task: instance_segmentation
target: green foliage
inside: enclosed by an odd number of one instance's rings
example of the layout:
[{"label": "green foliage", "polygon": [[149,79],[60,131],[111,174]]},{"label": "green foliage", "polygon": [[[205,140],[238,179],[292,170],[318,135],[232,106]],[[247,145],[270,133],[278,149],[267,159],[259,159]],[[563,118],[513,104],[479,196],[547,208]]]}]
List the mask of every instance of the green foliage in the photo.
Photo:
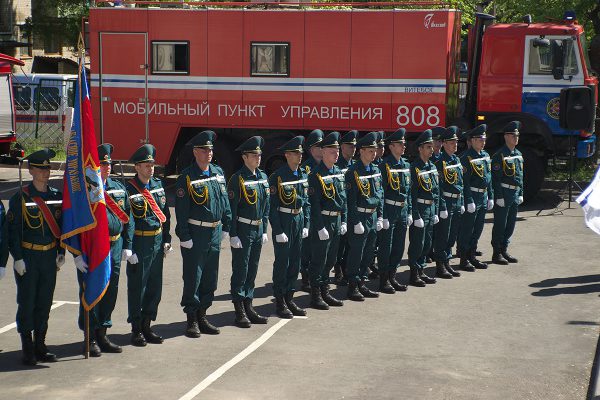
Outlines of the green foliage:
[{"label": "green foliage", "polygon": [[29,21],[28,27],[33,34],[45,38],[51,37],[60,38],[61,44],[75,47],[81,30],[82,18],[88,15],[89,6],[87,2],[79,0],[37,0],[32,9],[32,14],[33,18]]}]

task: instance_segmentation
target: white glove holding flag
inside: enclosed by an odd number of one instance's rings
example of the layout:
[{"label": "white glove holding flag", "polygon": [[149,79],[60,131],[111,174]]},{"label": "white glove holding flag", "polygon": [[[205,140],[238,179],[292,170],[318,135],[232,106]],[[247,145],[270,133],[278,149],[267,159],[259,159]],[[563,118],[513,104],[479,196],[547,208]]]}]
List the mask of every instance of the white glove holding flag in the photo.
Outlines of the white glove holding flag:
[{"label": "white glove holding flag", "polygon": [[88,266],[86,262],[84,260],[82,255],[78,255],[80,256],[75,257],[74,261],[77,269],[81,272],[83,273],[87,273],[88,271]]},{"label": "white glove holding flag", "polygon": [[289,239],[285,233],[281,233],[281,234],[276,235],[275,239],[277,243],[287,243]]},{"label": "white glove holding flag", "polygon": [[329,239],[329,235],[327,230],[326,228],[322,228],[322,229],[318,231],[318,235],[320,240],[327,240]]},{"label": "white glove holding flag", "polygon": [[230,237],[230,247],[236,249],[240,249],[243,247],[242,244],[241,239],[240,241],[239,237],[235,236],[236,237]]}]

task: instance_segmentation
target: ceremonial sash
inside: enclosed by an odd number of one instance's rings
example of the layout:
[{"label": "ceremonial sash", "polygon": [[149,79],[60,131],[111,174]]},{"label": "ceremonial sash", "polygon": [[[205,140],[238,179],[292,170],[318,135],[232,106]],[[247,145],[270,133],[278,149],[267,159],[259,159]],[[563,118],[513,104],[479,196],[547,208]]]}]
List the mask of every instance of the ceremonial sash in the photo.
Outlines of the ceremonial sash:
[{"label": "ceremonial sash", "polygon": [[150,206],[153,212],[157,217],[161,223],[166,223],[166,217],[162,211],[156,203],[152,195],[148,189],[141,189],[136,183],[134,179],[132,179],[129,181],[135,189],[142,195]]},{"label": "ceremonial sash", "polygon": [[127,224],[129,221],[129,217],[114,200],[105,190],[104,194],[105,200],[106,205],[109,209],[122,223]]},{"label": "ceremonial sash", "polygon": [[41,197],[37,196],[30,196],[29,192],[28,187],[23,187],[22,189],[24,193],[32,199],[38,207],[42,213],[54,237],[58,239],[61,237],[61,230],[52,212],[49,208],[46,203]]}]

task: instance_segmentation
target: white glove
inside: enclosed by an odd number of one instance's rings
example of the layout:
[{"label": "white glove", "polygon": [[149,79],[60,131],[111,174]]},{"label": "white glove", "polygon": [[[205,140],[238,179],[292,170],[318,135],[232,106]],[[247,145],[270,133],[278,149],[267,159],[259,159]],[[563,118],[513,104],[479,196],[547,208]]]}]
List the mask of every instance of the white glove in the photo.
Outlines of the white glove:
[{"label": "white glove", "polygon": [[[275,241],[278,243],[287,243],[289,239],[285,233],[282,233],[277,235],[276,234]],[[304,229],[306,229],[305,227]]]},{"label": "white glove", "polygon": [[[307,228],[303,228],[302,233],[302,239],[304,239],[308,237],[309,235],[309,229]],[[286,241],[287,243],[287,240]]]},{"label": "white glove", "polygon": [[424,228],[424,222],[422,218],[420,218],[414,221],[414,226],[418,228]]},{"label": "white glove", "polygon": [[378,218],[376,222],[376,231],[378,232],[383,229],[383,220],[382,218]]},{"label": "white glove", "polygon": [[262,236],[262,244],[264,244],[268,242],[268,235],[265,233],[263,233]]},{"label": "white glove", "polygon": [[60,271],[60,269],[65,262],[65,258],[64,254],[57,254],[56,261],[56,265],[57,271]]},{"label": "white glove", "polygon": [[438,223],[439,223],[439,217],[436,215],[434,215],[433,218],[433,223],[434,225]]},{"label": "white glove", "polygon": [[471,202],[467,206],[467,212],[470,213],[474,213],[476,209],[475,204]]},{"label": "white glove", "polygon": [[447,210],[444,210],[440,211],[439,217],[442,219],[447,219],[448,217],[448,212]]},{"label": "white glove", "polygon": [[389,220],[387,219],[383,219],[383,229],[385,230],[389,229],[390,225]]},{"label": "white glove", "polygon": [[5,276],[6,272],[6,268],[4,267],[0,267],[0,280]]},{"label": "white glove", "polygon": [[407,218],[407,226],[409,226],[413,224],[413,219],[412,215],[409,214]]},{"label": "white glove", "polygon": [[505,207],[505,202],[503,198],[501,198],[496,200],[496,204],[500,207]]},{"label": "white glove", "polygon": [[84,260],[82,255],[78,255],[80,256],[75,257],[74,261],[76,266],[79,271],[83,273],[87,273],[88,269],[88,265],[87,264]]},{"label": "white glove", "polygon": [[128,259],[129,264],[135,265],[136,264],[139,262],[137,255],[138,254],[133,253]]},{"label": "white glove", "polygon": [[190,239],[189,240],[181,242],[180,243],[180,247],[188,249],[191,249],[193,246],[193,241],[194,240]]},{"label": "white glove", "polygon": [[347,232],[347,223],[341,223],[340,228],[340,235],[344,236]]},{"label": "white glove", "polygon": [[164,254],[167,254],[173,252],[173,249],[171,244],[169,243],[165,243],[164,242],[163,247]]},{"label": "white glove", "polygon": [[123,261],[127,262],[129,258],[130,258],[132,254],[132,250],[128,249],[123,249],[122,252],[121,256],[122,260]]},{"label": "white glove", "polygon": [[358,222],[354,227],[354,233],[357,234],[363,234],[365,230],[364,227],[361,222]]},{"label": "white glove", "polygon": [[242,244],[241,239],[240,241],[239,237],[235,236],[236,237],[230,237],[230,244],[231,248],[237,249],[241,249],[243,247]]},{"label": "white glove", "polygon": [[492,210],[494,206],[494,201],[490,199],[489,199],[487,203],[487,210]]},{"label": "white glove", "polygon": [[318,235],[320,240],[327,240],[329,239],[329,235],[327,230],[326,228],[322,228],[322,229],[318,231]]},{"label": "white glove", "polygon": [[229,232],[222,231],[221,241],[223,241],[229,238]]},{"label": "white glove", "polygon": [[517,205],[518,205],[522,204],[524,200],[523,196],[519,196],[517,199]]},{"label": "white glove", "polygon": [[14,261],[13,266],[14,270],[21,276],[23,276],[26,272],[26,267],[25,263],[23,259],[18,260]]},{"label": "white glove", "polygon": [[465,208],[463,204],[460,209],[460,214],[463,214],[465,212]]}]

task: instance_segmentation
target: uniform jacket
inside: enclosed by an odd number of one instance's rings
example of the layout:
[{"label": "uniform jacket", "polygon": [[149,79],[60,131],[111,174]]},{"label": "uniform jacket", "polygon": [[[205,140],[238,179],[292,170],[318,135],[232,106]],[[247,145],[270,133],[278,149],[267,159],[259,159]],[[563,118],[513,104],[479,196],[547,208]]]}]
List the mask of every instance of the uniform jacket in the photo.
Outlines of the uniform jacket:
[{"label": "uniform jacket", "polygon": [[[492,179],[495,197],[499,199],[501,198],[510,199],[523,196],[523,159],[522,154],[516,147],[512,152],[505,144],[492,158]],[[517,189],[507,188],[507,185],[517,187]],[[502,184],[506,185],[503,187]]]},{"label": "uniform jacket", "polygon": [[362,161],[358,161],[350,166],[345,175],[347,202],[347,214],[348,224],[351,226],[364,222],[369,218],[369,214],[357,211],[358,207],[369,209],[376,209],[377,217],[382,219],[383,215],[383,191],[381,174],[378,167],[374,164],[364,165]]},{"label": "uniform jacket", "polygon": [[[107,177],[104,187],[106,192],[124,212],[125,214],[129,216],[130,221],[133,220],[133,216],[130,205],[128,193],[124,185],[120,182],[109,177]],[[109,233],[110,236],[114,236],[120,233],[124,239],[124,241],[131,242],[135,228],[135,224],[127,223],[129,224],[123,224],[119,218],[106,206],[107,213]]]},{"label": "uniform jacket", "polygon": [[236,218],[241,217],[251,220],[261,220],[261,235],[267,232],[269,209],[269,184],[267,175],[262,171],[258,169],[254,175],[245,165],[238,171],[232,175],[228,183],[228,192],[230,203],[232,219],[229,232],[231,237],[238,236],[237,229],[239,223]]},{"label": "uniform jacket", "polygon": [[344,179],[344,175],[338,166],[334,165],[330,171],[322,162],[313,170],[308,179],[309,181],[309,196],[311,208],[311,227],[315,230],[321,230],[324,226],[322,211],[334,211],[341,212],[341,223],[346,222],[346,196]]},{"label": "uniform jacket", "polygon": [[398,161],[392,154],[387,154],[383,159],[379,165],[379,169],[381,172],[384,197],[384,219],[388,210],[396,210],[400,207],[385,204],[385,199],[391,200],[397,202],[405,202],[408,213],[412,213],[412,201],[410,193],[411,188],[410,165],[402,156]]},{"label": "uniform jacket", "polygon": [[461,158],[461,162],[463,166],[464,200],[465,204],[473,203],[477,203],[474,199],[481,199],[485,193],[473,191],[471,188],[486,189],[488,197],[488,199],[493,198],[493,189],[491,181],[491,161],[489,155],[486,151],[482,150],[481,153],[477,153],[472,147],[465,152]]},{"label": "uniform jacket", "polygon": [[411,178],[411,187],[412,209],[413,221],[421,218],[418,205],[419,204],[418,200],[420,199],[428,201],[432,201],[435,208],[435,213],[437,216],[439,209],[439,179],[436,167],[430,160],[424,162],[418,157],[410,164]]},{"label": "uniform jacket", "polygon": [[463,190],[463,169],[460,158],[455,154],[449,155],[446,151],[442,150],[440,157],[435,164],[438,172],[440,187],[440,211],[446,210],[446,197],[444,196],[444,192],[459,196],[456,200],[456,202],[459,206],[464,205]]},{"label": "uniform jacket", "polygon": [[270,194],[270,210],[269,217],[274,236],[283,233],[281,223],[279,207],[303,210],[304,228],[309,228],[310,213],[311,213],[308,197],[308,182],[307,175],[302,167],[297,169],[296,174],[285,164],[273,173],[269,178]]}]

